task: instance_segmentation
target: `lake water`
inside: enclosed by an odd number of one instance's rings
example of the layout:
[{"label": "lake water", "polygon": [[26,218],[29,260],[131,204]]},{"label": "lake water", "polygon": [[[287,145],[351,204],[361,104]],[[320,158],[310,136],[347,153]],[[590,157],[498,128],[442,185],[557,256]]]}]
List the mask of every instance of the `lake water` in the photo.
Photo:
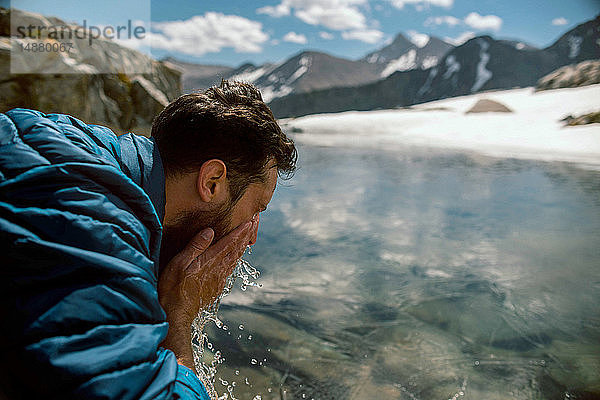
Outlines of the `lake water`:
[{"label": "lake water", "polygon": [[[260,270],[263,288],[237,289],[222,302],[219,314],[229,329],[208,328],[209,337],[225,359],[217,375],[234,388],[235,397],[248,400],[259,394],[262,399],[551,399],[600,398],[600,172],[568,164],[494,158],[413,148],[392,151],[300,146],[300,169],[292,180],[280,184],[267,212],[261,218],[261,230],[252,255],[244,257]],[[216,389],[222,394],[227,388],[217,380]]]}]

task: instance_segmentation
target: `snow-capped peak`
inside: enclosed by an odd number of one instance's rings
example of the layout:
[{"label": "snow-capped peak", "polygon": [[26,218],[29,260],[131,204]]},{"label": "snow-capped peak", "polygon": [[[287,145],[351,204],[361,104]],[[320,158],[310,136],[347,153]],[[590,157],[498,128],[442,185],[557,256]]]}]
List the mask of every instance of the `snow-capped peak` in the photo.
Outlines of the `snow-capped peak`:
[{"label": "snow-capped peak", "polygon": [[429,35],[417,32],[417,31],[412,30],[407,32],[412,43],[419,48],[423,48],[424,47],[428,44],[430,40],[430,36]]}]

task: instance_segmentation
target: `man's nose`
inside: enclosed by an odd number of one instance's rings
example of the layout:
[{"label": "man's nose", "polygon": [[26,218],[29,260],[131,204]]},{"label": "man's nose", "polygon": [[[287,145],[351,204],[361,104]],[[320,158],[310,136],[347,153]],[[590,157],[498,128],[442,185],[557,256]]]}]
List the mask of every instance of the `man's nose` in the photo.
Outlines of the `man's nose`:
[{"label": "man's nose", "polygon": [[255,221],[254,230],[250,239],[249,244],[251,246],[255,244],[257,240],[258,232],[258,228],[260,219],[260,215],[259,214],[255,217]]}]

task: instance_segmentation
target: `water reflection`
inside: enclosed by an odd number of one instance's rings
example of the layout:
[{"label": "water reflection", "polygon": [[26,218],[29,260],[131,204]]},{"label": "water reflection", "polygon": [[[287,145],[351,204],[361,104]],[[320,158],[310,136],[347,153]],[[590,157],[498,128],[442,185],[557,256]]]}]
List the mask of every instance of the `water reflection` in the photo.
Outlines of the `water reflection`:
[{"label": "water reflection", "polygon": [[249,260],[262,271],[262,289],[237,290],[224,300],[219,316],[231,327],[245,326],[225,332],[209,329],[209,336],[226,360],[219,370],[222,380],[236,381],[235,396],[244,399],[260,395],[262,399],[317,399],[544,398],[600,396],[600,254],[600,173],[565,164],[492,159],[468,155],[414,150],[398,153],[369,150],[301,147],[301,169],[293,180],[280,186],[263,219],[259,240]]}]

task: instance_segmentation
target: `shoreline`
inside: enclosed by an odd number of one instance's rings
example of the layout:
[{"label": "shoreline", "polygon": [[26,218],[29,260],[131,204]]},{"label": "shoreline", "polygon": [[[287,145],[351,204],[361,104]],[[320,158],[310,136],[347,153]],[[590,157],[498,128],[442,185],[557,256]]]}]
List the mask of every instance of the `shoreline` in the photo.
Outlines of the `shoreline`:
[{"label": "shoreline", "polygon": [[[569,115],[579,115],[600,109],[600,84],[588,86],[535,92],[533,88],[526,88],[486,92],[420,104],[407,109],[399,109],[368,111],[350,111],[332,114],[318,114],[291,119],[280,120],[282,125],[301,144],[331,147],[353,147],[391,150],[418,147],[473,152],[497,158],[511,158],[576,163],[587,169],[600,169],[600,123],[578,126],[565,126],[561,119]],[[494,100],[510,108],[513,113],[465,113],[480,99]]]}]

